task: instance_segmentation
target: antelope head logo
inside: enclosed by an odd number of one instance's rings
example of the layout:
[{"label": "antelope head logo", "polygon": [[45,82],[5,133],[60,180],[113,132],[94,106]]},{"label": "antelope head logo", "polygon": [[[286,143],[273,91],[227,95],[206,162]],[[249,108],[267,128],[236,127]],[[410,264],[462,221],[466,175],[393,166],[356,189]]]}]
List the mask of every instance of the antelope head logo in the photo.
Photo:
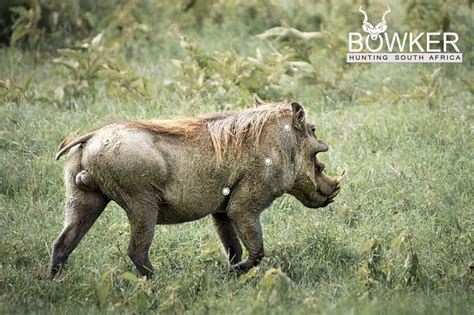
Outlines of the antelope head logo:
[{"label": "antelope head logo", "polygon": [[387,27],[387,23],[385,19],[385,17],[391,10],[389,6],[387,5],[388,10],[384,13],[382,17],[382,21],[377,24],[374,27],[369,21],[368,23],[368,18],[366,13],[360,6],[359,11],[364,15],[364,19],[362,27],[365,32],[369,34],[372,40],[376,40],[380,34],[386,31]]}]

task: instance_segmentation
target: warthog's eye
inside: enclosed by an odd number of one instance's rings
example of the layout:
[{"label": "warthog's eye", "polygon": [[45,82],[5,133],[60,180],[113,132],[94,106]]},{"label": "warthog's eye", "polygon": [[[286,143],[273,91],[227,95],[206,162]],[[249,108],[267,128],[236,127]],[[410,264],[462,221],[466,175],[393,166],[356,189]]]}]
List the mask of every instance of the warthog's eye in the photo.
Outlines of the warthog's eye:
[{"label": "warthog's eye", "polygon": [[311,126],[311,130],[312,134],[316,137],[316,131],[315,126]]}]

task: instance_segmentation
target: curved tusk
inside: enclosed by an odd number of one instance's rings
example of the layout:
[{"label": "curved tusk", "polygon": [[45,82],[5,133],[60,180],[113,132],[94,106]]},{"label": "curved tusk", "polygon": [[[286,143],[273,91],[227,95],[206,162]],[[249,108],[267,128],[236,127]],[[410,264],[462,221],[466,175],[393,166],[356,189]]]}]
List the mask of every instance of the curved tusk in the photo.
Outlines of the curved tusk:
[{"label": "curved tusk", "polygon": [[344,169],[341,174],[340,176],[336,177],[336,181],[339,187],[340,186],[341,186],[347,181],[348,177],[346,169]]}]

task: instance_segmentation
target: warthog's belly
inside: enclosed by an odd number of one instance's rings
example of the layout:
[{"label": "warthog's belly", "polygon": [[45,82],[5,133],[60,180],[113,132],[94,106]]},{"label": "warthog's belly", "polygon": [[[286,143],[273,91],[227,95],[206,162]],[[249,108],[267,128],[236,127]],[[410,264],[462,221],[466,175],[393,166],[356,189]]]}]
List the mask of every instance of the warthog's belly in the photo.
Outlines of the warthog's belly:
[{"label": "warthog's belly", "polygon": [[160,205],[158,211],[157,224],[174,224],[187,222],[197,220],[206,216],[211,213],[216,212],[216,210],[207,209],[203,208],[199,208],[195,207],[187,209],[182,207],[177,208],[173,206],[167,205]]},{"label": "warthog's belly", "polygon": [[187,222],[199,219],[211,213],[213,213],[225,211],[226,204],[229,197],[229,193],[224,184],[221,177],[210,177],[200,173],[200,176],[193,176],[193,178],[185,177],[181,177],[177,180],[166,184],[166,189],[163,195],[163,199],[159,206],[157,224],[167,224]]}]

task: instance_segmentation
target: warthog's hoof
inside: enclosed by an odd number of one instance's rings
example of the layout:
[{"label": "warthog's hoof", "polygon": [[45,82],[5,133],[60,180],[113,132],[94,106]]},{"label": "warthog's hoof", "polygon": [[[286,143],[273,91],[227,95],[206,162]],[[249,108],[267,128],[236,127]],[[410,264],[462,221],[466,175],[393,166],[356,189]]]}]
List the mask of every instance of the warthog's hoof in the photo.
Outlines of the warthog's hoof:
[{"label": "warthog's hoof", "polygon": [[49,270],[49,276],[50,278],[54,278],[59,272],[60,274],[61,269],[61,266],[53,266],[55,267],[50,267]]},{"label": "warthog's hoof", "polygon": [[229,274],[231,275],[235,275],[239,276],[244,274],[248,272],[250,269],[254,267],[254,263],[248,261],[244,261],[237,264],[230,266],[229,270]]}]

